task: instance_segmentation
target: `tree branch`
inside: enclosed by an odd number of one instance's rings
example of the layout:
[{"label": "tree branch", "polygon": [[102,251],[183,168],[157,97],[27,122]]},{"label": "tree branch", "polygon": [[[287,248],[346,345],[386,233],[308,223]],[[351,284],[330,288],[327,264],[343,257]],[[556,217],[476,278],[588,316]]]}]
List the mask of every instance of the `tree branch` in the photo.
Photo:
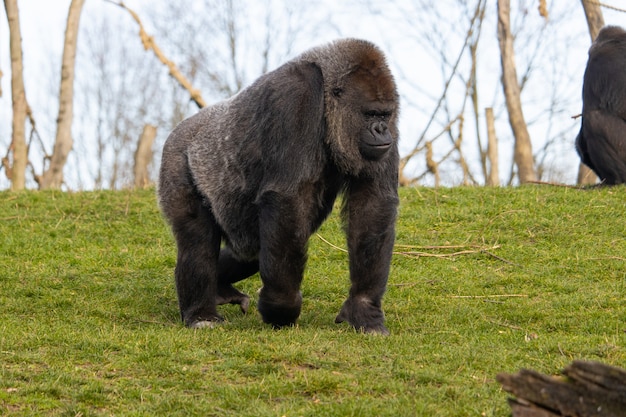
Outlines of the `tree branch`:
[{"label": "tree branch", "polygon": [[202,97],[200,91],[194,88],[191,83],[180,71],[174,62],[168,59],[155,42],[153,37],[146,32],[140,19],[136,12],[129,8],[122,2],[116,2],[112,0],[104,0],[112,4],[127,10],[139,26],[139,35],[145,50],[152,50],[159,61],[168,67],[170,75],[184,88],[188,91],[192,99],[200,109],[206,106],[206,102]]}]

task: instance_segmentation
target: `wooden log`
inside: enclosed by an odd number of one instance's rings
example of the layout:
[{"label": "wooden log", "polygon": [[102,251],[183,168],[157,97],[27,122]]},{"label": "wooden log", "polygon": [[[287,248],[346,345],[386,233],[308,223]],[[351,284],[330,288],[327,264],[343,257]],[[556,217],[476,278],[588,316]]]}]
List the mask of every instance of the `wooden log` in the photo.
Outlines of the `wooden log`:
[{"label": "wooden log", "polygon": [[517,417],[560,417],[560,415],[546,409],[537,406],[532,403],[519,399],[509,398],[508,401],[512,411],[512,416]]},{"label": "wooden log", "polygon": [[[575,361],[564,369],[564,374],[571,379],[576,381],[581,384],[592,384],[616,392],[626,393],[626,370],[611,366],[598,362]],[[625,402],[626,398],[621,397]]]},{"label": "wooden log", "polygon": [[546,376],[532,370],[521,369],[517,374],[499,374],[497,378],[504,390],[518,397],[509,401],[514,417],[544,417],[565,416],[588,417],[594,416],[621,417],[626,416],[626,371],[621,369],[597,362],[575,361],[563,370],[563,377]]}]

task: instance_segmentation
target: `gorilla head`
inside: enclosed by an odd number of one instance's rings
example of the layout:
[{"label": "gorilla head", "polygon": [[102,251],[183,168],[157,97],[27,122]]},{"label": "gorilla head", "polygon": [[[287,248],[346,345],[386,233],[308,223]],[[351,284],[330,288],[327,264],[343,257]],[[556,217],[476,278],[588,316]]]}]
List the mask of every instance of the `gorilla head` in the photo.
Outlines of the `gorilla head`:
[{"label": "gorilla head", "polygon": [[376,46],[364,40],[344,39],[310,50],[260,78],[250,86],[228,100],[206,108],[177,126],[164,145],[159,182],[159,202],[176,238],[178,253],[175,277],[182,320],[188,327],[206,327],[222,320],[216,305],[227,303],[239,304],[245,312],[249,298],[231,285],[259,271],[263,284],[257,307],[264,321],[278,327],[293,324],[299,316],[302,302],[300,287],[305,266],[308,239],[329,214],[338,195],[342,193],[343,213],[349,253],[351,289],[335,321],[346,321],[359,330],[387,334],[380,302],[386,287],[393,244],[397,205],[398,149],[398,93],[383,54]]},{"label": "gorilla head", "polygon": [[576,148],[583,163],[590,167],[606,185],[626,183],[626,31],[617,26],[608,26],[603,28],[590,48],[587,66],[585,71],[582,96],[583,100],[583,108],[581,128],[576,141]]},{"label": "gorilla head", "polygon": [[[337,42],[334,46],[337,56],[354,56],[354,61],[347,60],[343,62],[333,61],[321,65],[324,76],[327,118],[329,122],[328,143],[338,159],[342,161],[344,171],[356,173],[362,169],[364,161],[380,159],[391,147],[398,132],[389,131],[389,123],[392,116],[397,117],[398,100],[394,82],[380,51],[365,43],[360,44],[355,41]],[[326,48],[319,48],[302,57],[310,56],[324,63],[323,54],[327,52]],[[360,50],[355,54],[358,45]]]}]

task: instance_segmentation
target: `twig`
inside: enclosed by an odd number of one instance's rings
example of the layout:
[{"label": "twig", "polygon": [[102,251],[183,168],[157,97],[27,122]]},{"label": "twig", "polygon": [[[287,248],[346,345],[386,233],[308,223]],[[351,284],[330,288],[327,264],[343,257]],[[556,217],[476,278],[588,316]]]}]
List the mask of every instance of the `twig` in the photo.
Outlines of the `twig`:
[{"label": "twig", "polygon": [[343,252],[345,253],[349,253],[348,252],[347,250],[333,244],[324,238],[318,233],[316,233],[317,237],[321,239],[324,242],[333,248]]},{"label": "twig", "polygon": [[[496,255],[489,251],[501,247],[498,245],[494,246],[489,248],[476,247],[478,249],[468,250],[463,250],[445,254],[435,254],[424,252],[402,252],[394,251],[393,254],[414,258],[424,257],[447,258],[455,257],[457,256],[470,254],[483,253],[496,259],[503,262],[507,263],[511,265],[520,266],[520,265]],[[469,246],[471,247],[475,247],[477,246]]]},{"label": "twig", "polygon": [[442,258],[453,257],[461,255],[472,254],[486,252],[482,249],[476,249],[474,250],[463,250],[450,253],[439,253],[435,254],[426,252],[410,251],[409,252],[403,251],[404,252],[394,251],[393,254],[400,255],[410,257],[429,257]]},{"label": "twig", "polygon": [[570,185],[559,183],[552,182],[548,182],[536,180],[531,180],[529,181],[525,181],[528,183],[542,185],[547,185],[561,187],[577,189],[581,189],[582,187],[574,185]]},{"label": "twig", "polygon": [[179,70],[174,63],[166,57],[155,42],[153,37],[148,35],[143,26],[143,25],[136,12],[127,7],[122,1],[118,2],[111,0],[104,0],[110,3],[118,6],[127,10],[139,26],[139,34],[145,50],[152,50],[157,58],[165,65],[168,67],[171,76],[184,88],[189,92],[192,100],[196,103],[199,108],[205,107],[206,103],[197,89],[194,89],[191,83]]},{"label": "twig", "polygon": [[520,267],[523,265],[518,264],[496,255],[486,250],[483,250],[484,253],[497,259],[505,263],[516,266]]},{"label": "twig", "polygon": [[450,298],[462,298],[475,299],[496,298],[507,298],[524,297],[528,297],[528,295],[526,294],[497,294],[493,295],[451,295],[447,297]]},{"label": "twig", "polygon": [[601,1],[590,0],[586,0],[590,3],[593,4],[598,5],[605,8],[620,12],[622,12],[626,13],[626,9],[622,9],[615,6],[600,2]]},{"label": "twig", "polygon": [[594,261],[615,260],[622,261],[626,261],[626,258],[617,256],[605,256],[607,257],[588,258],[585,260]]},{"label": "twig", "polygon": [[[431,253],[420,251],[394,251],[393,254],[412,258],[426,257],[447,258],[470,254],[484,253],[500,261],[513,265],[521,266],[492,253],[490,250],[498,249],[501,245],[496,245],[487,248],[477,245],[455,245],[433,246],[420,246],[397,244],[395,248],[407,248],[411,249],[416,248],[428,250],[450,249],[473,248],[473,249],[460,250],[450,253]],[[330,242],[318,233],[316,233],[317,237],[325,243],[337,250],[347,253],[349,252],[345,249],[340,247]]]},{"label": "twig", "polygon": [[172,326],[174,326],[174,324],[170,322],[166,322],[154,320],[142,319],[134,319],[133,321],[140,323],[153,324],[154,324],[171,327]]},{"label": "twig", "polygon": [[523,330],[521,327],[504,323],[499,322],[492,320],[487,319],[486,321],[493,324],[509,328],[516,330]]},{"label": "twig", "polygon": [[[397,244],[393,246],[397,248],[418,249],[423,249],[427,250],[431,249],[435,250],[444,249],[454,249],[471,247],[480,248],[480,246],[476,245],[429,245],[423,246],[413,245],[401,244]],[[500,247],[497,246],[493,248]]]}]

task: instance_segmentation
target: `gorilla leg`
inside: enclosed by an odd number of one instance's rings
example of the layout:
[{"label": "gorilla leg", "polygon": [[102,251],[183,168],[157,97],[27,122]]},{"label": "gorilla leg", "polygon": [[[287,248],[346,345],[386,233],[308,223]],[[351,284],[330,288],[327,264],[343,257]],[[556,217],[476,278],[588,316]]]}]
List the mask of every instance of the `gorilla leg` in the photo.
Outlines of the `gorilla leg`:
[{"label": "gorilla leg", "polygon": [[253,275],[259,271],[259,264],[258,260],[245,261],[241,261],[237,259],[230,248],[224,247],[220,252],[218,268],[218,282],[232,284],[240,281]]},{"label": "gorilla leg", "polygon": [[249,306],[249,297],[232,286],[232,284],[248,277],[259,271],[259,264],[258,260],[248,261],[241,261],[236,258],[230,248],[226,247],[221,250],[219,257],[218,270],[217,304],[239,304],[241,308],[242,312],[246,313]]},{"label": "gorilla leg", "polygon": [[221,231],[210,209],[202,204],[201,197],[194,193],[187,193],[183,201],[179,201],[176,207],[168,206],[168,212],[178,249],[177,261],[175,271],[175,278],[181,317],[186,326],[193,328],[212,327],[214,323],[224,320],[216,311],[217,278],[217,265],[221,235]]},{"label": "gorilla leg", "polygon": [[338,323],[346,321],[358,330],[369,333],[389,334],[384,324],[384,316],[381,306],[381,301],[386,288],[395,235],[394,228],[398,200],[395,192],[381,195],[380,185],[363,183],[353,184],[348,188],[343,214],[347,223],[347,234],[349,257],[351,286],[349,295],[335,321]]},{"label": "gorilla leg", "polygon": [[261,244],[259,259],[260,272],[263,285],[259,296],[258,307],[264,322],[280,327],[294,324],[300,314],[302,301],[300,290],[306,259],[306,246],[309,235],[308,231],[310,227],[307,216],[303,216],[295,197],[288,198],[269,191],[260,198],[260,216],[259,220]]}]

